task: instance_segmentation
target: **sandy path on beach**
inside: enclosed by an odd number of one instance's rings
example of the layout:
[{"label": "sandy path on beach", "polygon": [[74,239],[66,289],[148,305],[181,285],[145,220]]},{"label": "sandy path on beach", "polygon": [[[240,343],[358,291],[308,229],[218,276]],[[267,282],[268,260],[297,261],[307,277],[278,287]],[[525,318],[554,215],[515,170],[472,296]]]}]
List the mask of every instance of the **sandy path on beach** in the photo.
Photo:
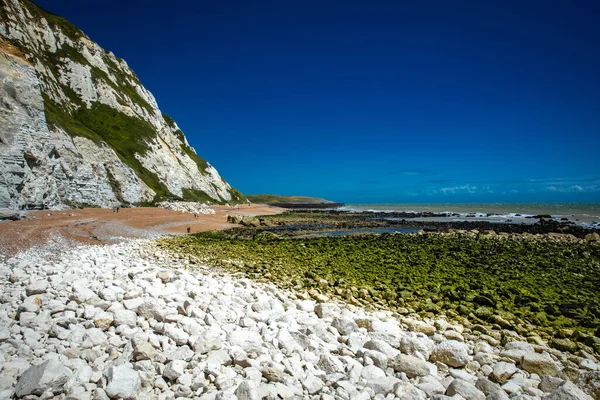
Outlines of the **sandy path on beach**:
[{"label": "sandy path on beach", "polygon": [[57,237],[62,237],[75,243],[90,244],[114,243],[126,238],[137,238],[154,237],[166,234],[184,234],[189,226],[191,233],[229,228],[237,225],[227,223],[227,215],[265,215],[281,213],[284,209],[258,204],[234,206],[214,206],[215,214],[200,214],[195,219],[193,214],[167,210],[160,208],[121,208],[117,214],[111,209],[79,209],[63,211],[30,211],[27,215],[33,219],[25,220],[0,222],[0,254],[11,256],[21,251],[47,242]]}]

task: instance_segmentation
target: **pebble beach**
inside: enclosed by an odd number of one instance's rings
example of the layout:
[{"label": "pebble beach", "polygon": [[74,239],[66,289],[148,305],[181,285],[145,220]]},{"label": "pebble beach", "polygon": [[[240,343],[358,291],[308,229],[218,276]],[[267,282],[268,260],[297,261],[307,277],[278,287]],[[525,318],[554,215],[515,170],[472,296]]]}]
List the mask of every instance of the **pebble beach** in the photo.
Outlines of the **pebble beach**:
[{"label": "pebble beach", "polygon": [[0,399],[118,399],[457,399],[600,399],[600,363],[594,354],[562,352],[507,330],[484,331],[439,319],[394,315],[388,311],[372,311],[326,298],[282,290],[270,284],[259,283],[191,262],[186,258],[160,250],[151,239],[134,239],[111,245],[81,246],[57,242],[26,250],[0,263]]}]

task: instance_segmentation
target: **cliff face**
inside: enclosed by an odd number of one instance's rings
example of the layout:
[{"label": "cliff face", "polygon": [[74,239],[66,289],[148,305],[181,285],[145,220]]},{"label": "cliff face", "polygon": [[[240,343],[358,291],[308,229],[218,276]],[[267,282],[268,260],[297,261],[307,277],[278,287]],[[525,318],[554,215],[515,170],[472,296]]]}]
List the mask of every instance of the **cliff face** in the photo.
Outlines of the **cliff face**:
[{"label": "cliff face", "polygon": [[223,180],[215,168],[198,156],[174,121],[161,113],[152,94],[144,88],[126,62],[100,47],[69,22],[40,8],[28,0],[0,0],[0,208],[45,207],[58,207],[65,204],[83,204],[107,207],[125,203],[140,203],[173,196],[188,200],[234,203],[244,201],[244,197]]}]

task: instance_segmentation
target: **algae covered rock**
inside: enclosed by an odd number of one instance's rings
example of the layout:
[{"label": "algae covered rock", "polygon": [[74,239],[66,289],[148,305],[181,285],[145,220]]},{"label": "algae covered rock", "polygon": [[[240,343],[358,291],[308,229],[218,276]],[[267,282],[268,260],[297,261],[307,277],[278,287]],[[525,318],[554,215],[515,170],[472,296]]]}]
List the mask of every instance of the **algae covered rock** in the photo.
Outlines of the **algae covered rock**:
[{"label": "algae covered rock", "polygon": [[554,338],[551,342],[552,347],[564,351],[572,352],[573,353],[577,351],[578,349],[577,344],[572,341],[568,339],[564,339]]}]

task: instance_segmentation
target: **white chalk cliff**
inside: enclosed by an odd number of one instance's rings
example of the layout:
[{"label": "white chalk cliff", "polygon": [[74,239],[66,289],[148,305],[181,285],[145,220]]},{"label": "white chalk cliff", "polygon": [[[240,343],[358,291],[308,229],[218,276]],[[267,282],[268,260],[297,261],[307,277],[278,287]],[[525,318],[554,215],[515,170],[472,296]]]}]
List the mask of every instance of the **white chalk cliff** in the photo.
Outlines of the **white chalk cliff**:
[{"label": "white chalk cliff", "polygon": [[40,8],[28,0],[0,0],[0,208],[51,208],[74,204],[110,206],[148,202],[163,197],[178,197],[188,200],[237,203],[245,198],[223,180],[215,168],[196,155],[174,121],[161,113],[152,94],[144,88],[126,62],[100,47],[69,22]]}]

